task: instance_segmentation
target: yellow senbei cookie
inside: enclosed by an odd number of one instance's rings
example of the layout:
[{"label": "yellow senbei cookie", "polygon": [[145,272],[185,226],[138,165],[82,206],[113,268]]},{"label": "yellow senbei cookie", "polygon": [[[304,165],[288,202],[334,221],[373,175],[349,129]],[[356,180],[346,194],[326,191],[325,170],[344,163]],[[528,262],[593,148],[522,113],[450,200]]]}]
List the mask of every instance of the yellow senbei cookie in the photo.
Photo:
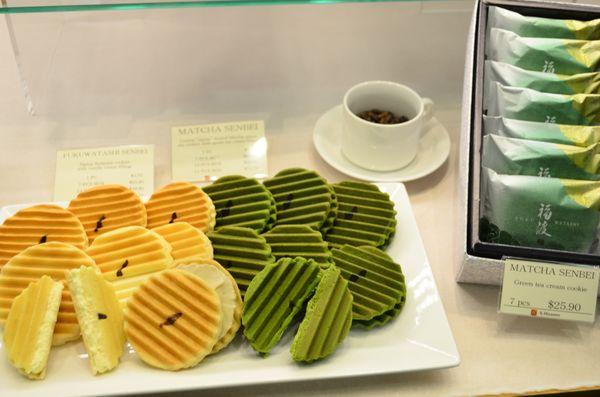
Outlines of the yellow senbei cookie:
[{"label": "yellow senbei cookie", "polygon": [[163,187],[155,192],[146,203],[146,207],[148,218],[147,227],[151,229],[163,225],[176,222],[186,222],[206,233],[214,229],[216,221],[216,211],[211,199],[202,189],[188,182],[174,182]]},{"label": "yellow senbei cookie", "polygon": [[135,192],[130,189],[120,185],[102,185],[96,186],[82,192],[74,199],[70,203],[68,209],[76,215],[80,220],[84,227],[91,245],[95,238],[107,232],[127,226],[146,226],[146,212],[145,207],[140,198]]},{"label": "yellow senbei cookie", "polygon": [[176,222],[151,229],[160,235],[171,245],[172,249],[171,254],[174,260],[174,267],[180,261],[189,258],[194,258],[213,259],[213,254],[212,243],[203,232],[186,222]]},{"label": "yellow senbei cookie", "polygon": [[56,205],[48,204],[41,204],[22,209],[4,221],[0,228],[0,268],[6,264],[12,257],[30,246],[46,242],[57,241],[71,244],[81,249],[85,249],[88,244],[88,240],[83,225],[75,215],[69,211]]},{"label": "yellow senbei cookie", "polygon": [[177,269],[169,269],[151,277],[135,291],[128,303],[125,313],[125,331],[128,339],[140,358],[149,365],[168,370],[178,370],[194,366],[212,351],[217,339],[222,319],[220,300],[216,292],[200,278],[188,272]]},{"label": "yellow senbei cookie", "polygon": [[[0,324],[5,324],[10,307],[14,299],[32,282],[39,280],[42,276],[47,275],[57,281],[65,281],[65,271],[83,266],[96,267],[95,261],[83,251],[71,245],[58,242],[49,242],[30,247],[13,257],[0,271]],[[73,304],[69,290],[65,288],[62,292],[62,298],[53,337],[53,345],[57,346],[79,338],[80,332]]]},{"label": "yellow senbei cookie", "polygon": [[[229,298],[225,298],[220,294],[222,310],[224,316],[231,315],[230,324],[213,348],[212,355],[229,345],[236,335],[241,325],[242,301],[240,291],[235,280],[231,274],[217,262],[213,260],[191,259],[187,259],[180,262],[178,268],[191,272],[202,278],[206,276],[206,266],[210,266],[223,274],[231,285],[235,295],[233,299]],[[224,318],[224,322],[227,320]]]},{"label": "yellow senbei cookie", "polygon": [[86,252],[92,257],[101,271],[104,278],[114,285],[119,302],[123,308],[135,289],[151,275],[164,270],[172,266],[173,260],[171,254],[171,247],[165,239],[155,232],[139,226],[129,226],[103,234],[94,240]]},{"label": "yellow senbei cookie", "polygon": [[61,282],[54,281],[48,276],[44,276],[37,281],[30,284],[14,299],[6,323],[4,333],[4,348],[12,365],[30,379],[41,379],[45,377],[47,361],[52,343],[53,333],[58,314],[63,286]]},{"label": "yellow senbei cookie", "polygon": [[102,277],[101,273],[89,267],[83,267],[66,272],[67,284],[71,293],[82,336],[94,375],[109,371],[117,366],[122,355],[125,342],[125,338],[123,322],[123,311],[117,299],[114,287]]}]

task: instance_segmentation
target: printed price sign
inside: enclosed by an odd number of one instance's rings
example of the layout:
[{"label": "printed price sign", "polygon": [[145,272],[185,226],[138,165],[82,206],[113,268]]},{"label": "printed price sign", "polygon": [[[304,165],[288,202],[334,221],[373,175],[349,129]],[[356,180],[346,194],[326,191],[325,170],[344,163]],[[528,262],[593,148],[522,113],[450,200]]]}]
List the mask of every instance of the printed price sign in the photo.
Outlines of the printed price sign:
[{"label": "printed price sign", "polygon": [[94,186],[104,184],[118,184],[129,187],[141,196],[150,195],[154,188],[154,145],[132,145],[130,146],[123,146],[67,150],[57,151],[57,158],[54,197],[54,201],[67,201],[72,199],[80,192]]},{"label": "printed price sign", "polygon": [[217,124],[196,125],[173,127],[171,131],[172,145],[172,176],[173,180],[198,181],[211,181],[225,175],[243,175],[248,177],[263,178],[267,176],[267,143],[264,130],[264,122],[260,120],[254,120]]},{"label": "printed price sign", "polygon": [[504,262],[504,273],[499,312],[510,314],[575,321],[594,322],[599,281],[599,269],[594,267],[575,265],[568,265],[507,258]]}]

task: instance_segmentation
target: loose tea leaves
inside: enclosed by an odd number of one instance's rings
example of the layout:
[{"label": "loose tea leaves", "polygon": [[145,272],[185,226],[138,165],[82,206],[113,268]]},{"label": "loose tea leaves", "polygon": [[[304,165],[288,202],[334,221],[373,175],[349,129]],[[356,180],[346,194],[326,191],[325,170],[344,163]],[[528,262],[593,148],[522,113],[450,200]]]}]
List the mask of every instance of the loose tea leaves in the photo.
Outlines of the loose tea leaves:
[{"label": "loose tea leaves", "polygon": [[357,114],[358,117],[367,121],[379,124],[398,124],[403,123],[409,120],[407,117],[402,115],[400,116],[395,115],[393,112],[389,111],[376,109],[369,110],[363,111]]}]

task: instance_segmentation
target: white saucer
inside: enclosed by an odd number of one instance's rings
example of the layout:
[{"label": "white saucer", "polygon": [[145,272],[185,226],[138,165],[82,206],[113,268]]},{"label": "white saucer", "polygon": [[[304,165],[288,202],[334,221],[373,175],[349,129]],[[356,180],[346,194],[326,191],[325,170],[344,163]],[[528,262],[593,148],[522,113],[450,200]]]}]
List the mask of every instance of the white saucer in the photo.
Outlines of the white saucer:
[{"label": "white saucer", "polygon": [[341,126],[342,106],[338,105],[321,116],[315,125],[313,136],[313,142],[317,151],[326,162],[339,171],[356,178],[373,182],[404,182],[414,180],[426,176],[440,167],[447,160],[450,150],[450,140],[447,130],[435,117],[425,124],[423,134],[419,143],[419,150],[415,159],[407,166],[397,170],[385,172],[372,171],[358,166],[349,161],[341,152]]}]

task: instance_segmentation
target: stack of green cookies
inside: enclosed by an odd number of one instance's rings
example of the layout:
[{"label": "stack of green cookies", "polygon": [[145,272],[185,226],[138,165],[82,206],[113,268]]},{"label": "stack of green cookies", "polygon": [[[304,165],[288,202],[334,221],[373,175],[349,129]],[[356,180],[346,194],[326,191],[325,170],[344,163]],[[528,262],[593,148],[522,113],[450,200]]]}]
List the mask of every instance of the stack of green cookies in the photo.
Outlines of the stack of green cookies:
[{"label": "stack of green cookies", "polygon": [[388,195],[369,183],[347,181],[330,185],[326,180],[314,171],[298,168],[282,170],[262,184],[255,179],[238,176],[223,177],[204,189],[214,202],[217,216],[215,230],[208,235],[213,245],[214,259],[230,271],[239,286],[244,302],[242,321],[246,338],[259,354],[267,355],[280,340],[285,331],[299,318],[299,322],[290,350],[292,358],[299,362],[310,362],[328,357],[343,343],[352,325],[370,329],[387,324],[401,312],[406,299],[406,286],[401,268],[382,250],[392,241],[396,228],[396,210]]}]

